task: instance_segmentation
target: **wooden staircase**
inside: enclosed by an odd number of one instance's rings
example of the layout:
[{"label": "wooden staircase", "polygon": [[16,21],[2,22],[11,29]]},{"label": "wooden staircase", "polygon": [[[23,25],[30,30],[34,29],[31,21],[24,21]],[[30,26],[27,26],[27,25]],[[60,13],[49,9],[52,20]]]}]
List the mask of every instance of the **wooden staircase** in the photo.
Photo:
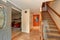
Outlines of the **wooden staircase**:
[{"label": "wooden staircase", "polygon": [[60,35],[56,26],[54,22],[48,12],[42,12],[42,18],[43,20],[47,20],[48,22],[49,27],[47,31],[46,29],[46,32],[47,38],[43,40],[60,40]]}]

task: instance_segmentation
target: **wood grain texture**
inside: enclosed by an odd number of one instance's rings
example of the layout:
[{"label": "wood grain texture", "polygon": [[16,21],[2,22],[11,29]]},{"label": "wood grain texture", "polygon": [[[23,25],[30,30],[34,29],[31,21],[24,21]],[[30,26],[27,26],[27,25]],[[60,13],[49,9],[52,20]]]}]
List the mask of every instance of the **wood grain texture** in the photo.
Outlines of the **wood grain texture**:
[{"label": "wood grain texture", "polygon": [[56,15],[60,17],[60,14],[54,10],[54,9],[47,4],[47,6],[49,9],[47,10],[51,9]]}]

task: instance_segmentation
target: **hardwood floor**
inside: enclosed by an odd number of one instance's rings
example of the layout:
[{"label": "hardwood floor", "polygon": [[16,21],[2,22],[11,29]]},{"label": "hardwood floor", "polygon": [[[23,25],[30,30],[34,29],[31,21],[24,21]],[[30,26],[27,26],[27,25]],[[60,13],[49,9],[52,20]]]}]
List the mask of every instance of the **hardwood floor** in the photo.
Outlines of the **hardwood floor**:
[{"label": "hardwood floor", "polygon": [[[47,21],[48,26],[46,27],[50,27],[46,30],[46,36],[45,34],[44,40],[60,40],[60,35],[56,26],[49,14],[48,12],[43,12],[42,14],[43,20]],[[41,40],[41,30],[38,29],[40,28],[32,28],[30,33],[26,33],[18,31],[12,32],[12,40]],[[44,31],[45,31],[45,30],[44,29]]]},{"label": "hardwood floor", "polygon": [[33,29],[33,31],[32,29],[30,33],[26,33],[20,32],[21,33],[17,32],[17,31],[12,33],[12,37],[14,34],[16,33],[18,34],[14,37],[11,38],[13,39],[11,40],[40,40],[40,33],[38,29]]}]

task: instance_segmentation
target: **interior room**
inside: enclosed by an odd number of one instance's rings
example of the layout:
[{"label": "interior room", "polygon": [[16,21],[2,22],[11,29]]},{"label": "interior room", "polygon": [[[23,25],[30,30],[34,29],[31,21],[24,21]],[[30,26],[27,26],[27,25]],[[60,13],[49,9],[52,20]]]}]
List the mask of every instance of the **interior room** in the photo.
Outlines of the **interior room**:
[{"label": "interior room", "polygon": [[60,40],[60,0],[0,0],[0,40]]},{"label": "interior room", "polygon": [[22,16],[20,11],[16,11],[18,10],[12,8],[11,17],[11,25],[12,33],[12,37],[16,36],[18,32],[21,32],[22,31],[21,26],[22,21],[21,20],[21,16]]}]

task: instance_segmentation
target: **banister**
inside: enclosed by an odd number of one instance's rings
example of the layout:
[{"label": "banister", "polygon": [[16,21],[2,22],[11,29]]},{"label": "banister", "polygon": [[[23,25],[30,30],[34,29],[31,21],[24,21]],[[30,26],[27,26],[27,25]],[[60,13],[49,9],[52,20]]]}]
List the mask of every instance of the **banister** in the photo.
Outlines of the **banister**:
[{"label": "banister", "polygon": [[47,4],[46,4],[48,8],[50,8],[59,18],[60,16],[60,14],[58,13],[52,8]]}]

